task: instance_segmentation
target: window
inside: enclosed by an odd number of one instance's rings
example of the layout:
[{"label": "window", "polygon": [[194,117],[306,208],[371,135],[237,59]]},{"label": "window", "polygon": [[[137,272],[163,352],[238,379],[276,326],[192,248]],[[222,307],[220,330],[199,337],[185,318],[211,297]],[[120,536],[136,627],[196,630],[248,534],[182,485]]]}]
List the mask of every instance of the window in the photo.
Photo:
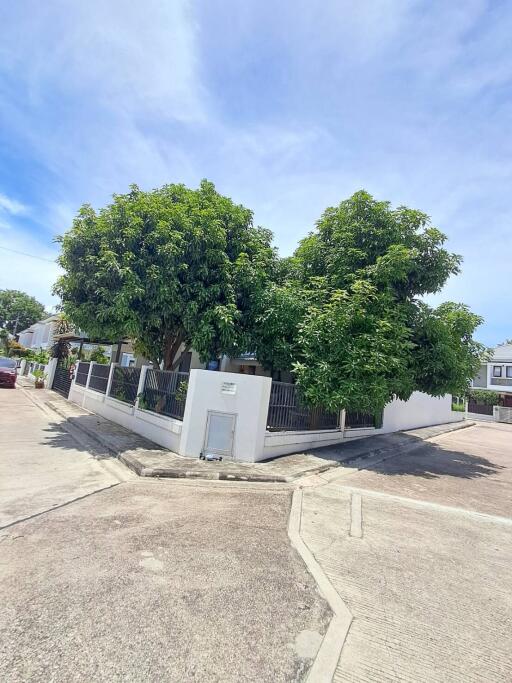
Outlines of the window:
[{"label": "window", "polygon": [[506,377],[508,378],[512,378],[512,366],[507,366],[506,369]]},{"label": "window", "polygon": [[500,366],[493,366],[493,377],[501,377],[502,375],[502,367]]}]

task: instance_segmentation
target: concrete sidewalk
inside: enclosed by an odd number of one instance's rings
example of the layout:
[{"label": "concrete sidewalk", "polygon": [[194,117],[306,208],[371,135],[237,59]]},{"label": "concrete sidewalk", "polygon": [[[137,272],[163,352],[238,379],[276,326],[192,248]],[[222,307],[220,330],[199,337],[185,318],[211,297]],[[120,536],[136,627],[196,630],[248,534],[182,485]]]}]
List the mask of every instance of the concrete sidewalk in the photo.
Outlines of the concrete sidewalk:
[{"label": "concrete sidewalk", "polygon": [[329,446],[258,463],[247,463],[235,461],[207,462],[181,456],[157,445],[129,430],[98,415],[89,412],[70,402],[55,392],[46,390],[34,390],[32,384],[23,382],[24,389],[30,391],[33,399],[43,403],[99,444],[140,476],[147,477],[183,478],[213,480],[289,483],[301,478],[319,474],[348,463],[357,468],[358,462],[380,461],[414,449],[422,445],[425,439],[475,424],[470,422],[448,424],[397,433],[358,439],[334,446]]}]

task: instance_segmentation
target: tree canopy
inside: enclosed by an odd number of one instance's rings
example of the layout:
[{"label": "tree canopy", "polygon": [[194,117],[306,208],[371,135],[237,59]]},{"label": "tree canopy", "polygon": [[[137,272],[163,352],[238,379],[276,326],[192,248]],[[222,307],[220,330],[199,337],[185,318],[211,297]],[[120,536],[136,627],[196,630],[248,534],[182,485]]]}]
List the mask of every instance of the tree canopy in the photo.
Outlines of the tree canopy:
[{"label": "tree canopy", "polygon": [[362,191],[323,213],[312,232],[301,241],[292,258],[277,259],[270,231],[254,226],[251,211],[216,192],[214,185],[204,180],[196,191],[177,184],[146,192],[134,186],[128,194],[115,195],[111,204],[98,211],[87,205],[81,208],[69,232],[60,238],[62,250],[59,262],[64,271],[55,288],[71,321],[92,336],[112,339],[132,338],[139,353],[170,370],[178,366],[180,347],[197,349],[203,362],[224,353],[253,351],[266,368],[292,371],[306,402],[332,409],[378,411],[395,396],[405,400],[416,390],[439,396],[449,393],[462,396],[479,366],[484,347],[473,340],[473,332],[482,320],[462,304],[444,303],[434,309],[424,298],[441,290],[448,278],[459,273],[461,258],[444,248],[445,236],[431,224],[427,214],[405,207],[394,208]]},{"label": "tree canopy", "polygon": [[302,240],[292,258],[288,260],[284,281],[270,288],[253,330],[253,344],[258,356],[267,367],[292,370],[306,400],[314,405],[322,405],[330,409],[379,410],[395,396],[407,400],[415,389],[437,396],[447,393],[462,394],[479,367],[483,346],[473,340],[472,334],[482,320],[461,304],[446,303],[432,309],[424,300],[424,296],[439,291],[450,275],[459,273],[461,258],[444,249],[445,236],[432,225],[424,213],[404,207],[393,209],[388,202],[378,202],[362,190],[336,207],[327,209],[318,222],[315,230]]},{"label": "tree canopy", "polygon": [[171,369],[179,363],[178,352],[181,347],[197,349],[203,361],[247,348],[255,304],[277,262],[269,231],[254,226],[251,211],[219,194],[212,183],[203,181],[197,191],[175,183],[146,193],[134,185],[128,194],[114,196],[111,204],[97,212],[87,204],[81,208],[70,230],[58,239],[63,247],[58,261],[64,270],[55,287],[55,292],[61,297],[64,311],[75,325],[87,331],[89,335],[117,340],[126,337],[133,338],[138,351],[155,363]]},{"label": "tree canopy", "polygon": [[4,289],[0,291],[0,328],[6,329],[9,333],[14,334],[27,328],[34,323],[46,317],[44,306],[33,297],[21,291],[17,290]]}]

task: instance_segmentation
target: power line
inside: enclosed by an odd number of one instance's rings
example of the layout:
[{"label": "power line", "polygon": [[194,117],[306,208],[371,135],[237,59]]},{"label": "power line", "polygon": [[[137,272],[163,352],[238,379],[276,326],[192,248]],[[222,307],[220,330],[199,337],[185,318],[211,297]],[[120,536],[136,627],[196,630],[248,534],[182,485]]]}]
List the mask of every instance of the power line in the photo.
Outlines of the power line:
[{"label": "power line", "polygon": [[0,245],[0,249],[6,250],[7,251],[39,260],[55,264],[55,261],[53,260],[38,256],[21,251],[10,248]]}]

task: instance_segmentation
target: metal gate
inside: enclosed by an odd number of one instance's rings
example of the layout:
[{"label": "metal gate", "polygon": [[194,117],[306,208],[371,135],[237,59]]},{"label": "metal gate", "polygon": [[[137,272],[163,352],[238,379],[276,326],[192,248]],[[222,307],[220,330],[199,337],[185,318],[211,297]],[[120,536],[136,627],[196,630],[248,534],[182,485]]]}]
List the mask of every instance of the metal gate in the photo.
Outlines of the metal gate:
[{"label": "metal gate", "polygon": [[60,360],[55,370],[55,372],[52,386],[51,388],[67,398],[68,397],[72,380],[72,372],[70,368],[66,366],[67,365]]}]

